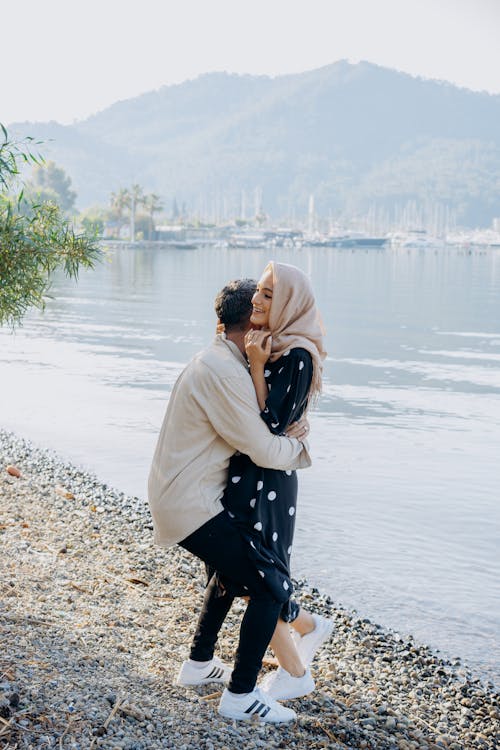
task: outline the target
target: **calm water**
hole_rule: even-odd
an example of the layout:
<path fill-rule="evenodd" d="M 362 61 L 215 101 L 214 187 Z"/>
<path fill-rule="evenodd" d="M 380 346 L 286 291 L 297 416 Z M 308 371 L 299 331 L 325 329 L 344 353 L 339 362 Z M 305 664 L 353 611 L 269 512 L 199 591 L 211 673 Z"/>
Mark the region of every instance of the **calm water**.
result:
<path fill-rule="evenodd" d="M 500 466 L 500 251 L 468 253 L 444 247 L 442 251 L 418 251 L 317 249 L 275 251 L 274 258 L 298 265 L 311 275 L 328 332 L 325 392 L 312 419 L 313 468 L 301 473 L 294 569 L 348 607 L 402 633 L 410 633 L 452 657 L 458 655 L 483 675 L 500 682 L 499 508 Z M 215 294 L 228 279 L 258 275 L 269 258 L 268 251 L 208 249 L 189 251 L 161 250 L 111 251 L 99 269 L 83 274 L 77 286 L 59 279 L 44 315 L 32 314 L 16 336 L 0 331 L 1 424 L 97 472 L 104 480 L 143 498 L 150 460 L 171 387 L 185 362 L 211 339 L 215 324 L 212 306 Z"/>

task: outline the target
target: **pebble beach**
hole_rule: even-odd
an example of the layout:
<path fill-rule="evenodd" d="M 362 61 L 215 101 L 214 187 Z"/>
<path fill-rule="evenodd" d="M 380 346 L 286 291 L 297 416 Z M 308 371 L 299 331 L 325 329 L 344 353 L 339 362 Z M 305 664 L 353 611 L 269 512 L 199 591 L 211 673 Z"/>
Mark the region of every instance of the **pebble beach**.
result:
<path fill-rule="evenodd" d="M 234 722 L 221 718 L 216 711 L 221 690 L 217 685 L 194 689 L 177 687 L 172 683 L 188 649 L 203 595 L 203 566 L 181 548 L 161 549 L 153 545 L 151 520 L 145 500 L 129 496 L 101 482 L 97 477 L 18 437 L 0 429 L 0 536 L 2 543 L 0 590 L 0 749 L 57 748 L 123 750 L 153 750 L 161 748 L 204 750 L 243 750 L 247 748 L 355 748 L 371 750 L 495 750 L 500 744 L 499 693 L 493 684 L 480 681 L 459 659 L 448 661 L 407 634 L 400 635 L 344 609 L 302 580 L 296 582 L 296 596 L 301 605 L 334 619 L 335 627 L 331 640 L 319 651 L 312 668 L 317 688 L 309 697 L 289 702 L 299 716 L 293 724 L 276 726 Z M 230 662 L 233 658 L 244 601 L 236 602 L 221 633 L 217 655 Z M 263 669 L 274 668 L 271 652 Z"/>

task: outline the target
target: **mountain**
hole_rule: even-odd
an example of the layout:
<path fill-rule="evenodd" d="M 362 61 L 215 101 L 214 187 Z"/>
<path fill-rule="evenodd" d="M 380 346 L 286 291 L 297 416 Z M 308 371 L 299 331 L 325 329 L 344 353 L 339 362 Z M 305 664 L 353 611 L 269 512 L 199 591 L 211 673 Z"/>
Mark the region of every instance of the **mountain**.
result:
<path fill-rule="evenodd" d="M 215 206 L 238 215 L 242 189 L 247 194 L 247 213 L 253 212 L 253 194 L 257 186 L 262 191 L 263 209 L 275 217 L 306 214 L 309 195 L 314 193 L 317 213 L 359 213 L 374 209 L 389 212 L 410 202 L 422 207 L 438 204 L 455 213 L 458 221 L 466 225 L 488 225 L 500 212 L 500 96 L 469 91 L 443 82 L 422 79 L 364 62 L 353 65 L 343 60 L 328 66 L 300 74 L 275 77 L 213 73 L 122 101 L 74 125 L 64 126 L 53 123 L 18 123 L 10 126 L 11 131 L 44 139 L 43 153 L 65 168 L 72 178 L 81 206 L 108 201 L 110 192 L 137 181 L 148 191 L 160 193 L 168 206 L 174 197 L 192 210 L 209 211 Z"/>

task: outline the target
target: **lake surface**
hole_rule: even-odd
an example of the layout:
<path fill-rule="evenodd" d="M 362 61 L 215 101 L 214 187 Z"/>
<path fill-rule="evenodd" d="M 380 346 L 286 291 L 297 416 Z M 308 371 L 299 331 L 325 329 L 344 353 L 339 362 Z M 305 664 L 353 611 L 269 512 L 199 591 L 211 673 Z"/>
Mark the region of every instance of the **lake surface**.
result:
<path fill-rule="evenodd" d="M 282 249 L 271 252 L 275 259 L 295 264 L 310 273 L 327 329 L 324 395 L 312 417 L 311 445 L 315 465 L 299 475 L 299 503 L 293 572 L 332 595 L 335 600 L 384 625 L 430 644 L 449 657 L 459 656 L 483 677 L 500 682 L 500 503 L 500 251 L 466 251 L 445 247 L 436 251 L 377 249 Z M 227 280 L 244 276 L 259 277 L 271 251 L 200 248 L 192 251 L 136 249 L 111 250 L 96 271 L 83 273 L 77 285 L 58 277 L 44 314 L 32 313 L 18 332 L 0 331 L 1 425 L 96 472 L 105 481 L 144 499 L 150 461 L 170 390 L 184 364 L 213 337 L 215 325 L 213 298 Z"/>

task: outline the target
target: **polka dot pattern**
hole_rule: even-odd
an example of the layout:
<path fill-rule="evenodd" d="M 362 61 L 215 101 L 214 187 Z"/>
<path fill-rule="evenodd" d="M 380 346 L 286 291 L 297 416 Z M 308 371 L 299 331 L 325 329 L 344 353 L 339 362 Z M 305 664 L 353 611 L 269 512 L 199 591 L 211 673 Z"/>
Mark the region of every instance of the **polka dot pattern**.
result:
<path fill-rule="evenodd" d="M 235 454 L 231 459 L 228 484 L 225 490 L 224 506 L 236 515 L 236 522 L 249 546 L 248 555 L 264 584 L 281 600 L 287 599 L 293 590 L 290 572 L 296 504 L 296 487 L 295 472 L 291 470 L 274 470 L 255 466 L 249 457 Z M 275 362 L 267 362 L 263 369 L 269 394 L 260 415 L 270 430 L 276 434 L 285 431 L 287 426 L 302 415 L 312 375 L 312 361 L 308 352 L 293 350 L 286 352 L 286 356 Z M 249 594 L 241 588 L 241 594 Z"/>

